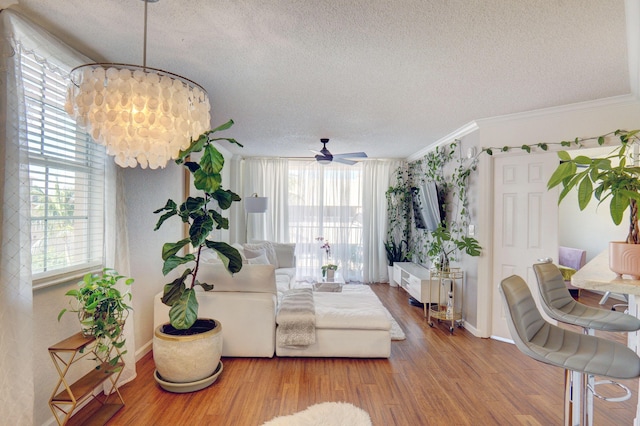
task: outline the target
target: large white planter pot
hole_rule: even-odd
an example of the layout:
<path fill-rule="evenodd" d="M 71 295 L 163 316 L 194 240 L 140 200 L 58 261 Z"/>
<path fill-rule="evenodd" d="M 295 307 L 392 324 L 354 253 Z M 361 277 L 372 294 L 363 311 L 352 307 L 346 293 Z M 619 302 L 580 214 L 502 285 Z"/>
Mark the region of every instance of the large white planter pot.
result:
<path fill-rule="evenodd" d="M 398 285 L 394 280 L 393 276 L 394 268 L 393 266 L 388 266 L 389 285 L 392 287 L 397 287 Z"/>
<path fill-rule="evenodd" d="M 620 277 L 624 274 L 628 275 L 635 279 L 640 279 L 640 244 L 630 244 L 623 242 L 610 242 L 609 247 L 609 268 Z"/>
<path fill-rule="evenodd" d="M 212 376 L 220 361 L 223 342 L 222 325 L 218 320 L 199 318 L 191 329 L 197 328 L 215 322 L 215 328 L 204 332 L 188 335 L 173 335 L 163 332 L 164 328 L 169 323 L 158 326 L 155 330 L 153 340 L 153 355 L 155 366 L 161 378 L 169 382 L 184 383 L 195 382 Z"/>

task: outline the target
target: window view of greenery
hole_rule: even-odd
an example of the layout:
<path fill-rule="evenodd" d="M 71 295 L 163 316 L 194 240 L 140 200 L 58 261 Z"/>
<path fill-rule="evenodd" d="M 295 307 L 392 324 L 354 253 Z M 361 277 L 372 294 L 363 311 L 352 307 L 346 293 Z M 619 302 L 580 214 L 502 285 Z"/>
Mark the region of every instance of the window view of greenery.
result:
<path fill-rule="evenodd" d="M 67 80 L 56 71 L 49 69 L 30 55 L 22 54 L 21 59 L 21 68 L 25 89 L 24 96 L 27 115 L 27 141 L 31 203 L 30 217 L 31 223 L 32 271 L 34 278 L 45 277 L 101 265 L 103 261 L 104 209 L 104 149 L 91 141 L 88 135 L 77 128 L 75 121 L 64 112 Z"/>

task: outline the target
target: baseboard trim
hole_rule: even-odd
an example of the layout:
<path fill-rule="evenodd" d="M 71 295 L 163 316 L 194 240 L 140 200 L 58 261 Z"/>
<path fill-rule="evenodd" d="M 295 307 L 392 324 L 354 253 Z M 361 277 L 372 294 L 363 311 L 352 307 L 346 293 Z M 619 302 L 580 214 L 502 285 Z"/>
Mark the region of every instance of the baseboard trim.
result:
<path fill-rule="evenodd" d="M 152 340 L 150 340 L 135 352 L 135 359 L 136 363 L 142 359 L 146 354 L 152 351 Z"/>

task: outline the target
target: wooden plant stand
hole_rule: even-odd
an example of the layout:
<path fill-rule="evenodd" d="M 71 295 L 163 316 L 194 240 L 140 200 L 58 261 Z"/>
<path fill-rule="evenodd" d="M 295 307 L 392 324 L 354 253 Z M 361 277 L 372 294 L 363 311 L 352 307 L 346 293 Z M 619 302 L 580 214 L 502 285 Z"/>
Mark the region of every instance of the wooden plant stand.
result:
<path fill-rule="evenodd" d="M 124 402 L 116 384 L 124 367 L 124 363 L 120 362 L 114 367 L 101 360 L 97 354 L 95 337 L 83 337 L 82 333 L 78 333 L 48 348 L 49 353 L 59 375 L 58 381 L 49 401 L 49 405 L 59 425 L 81 424 L 86 425 L 103 425 L 119 410 L 124 406 Z M 65 376 L 73 364 L 90 355 L 99 361 L 99 368 L 97 367 L 73 383 L 69 383 Z M 101 397 L 94 395 L 94 389 L 109 379 L 115 392 Z M 88 403 L 75 413 L 76 407 L 86 402 Z M 114 393 L 118 397 L 109 399 Z M 120 355 L 118 348 L 113 349 Z"/>

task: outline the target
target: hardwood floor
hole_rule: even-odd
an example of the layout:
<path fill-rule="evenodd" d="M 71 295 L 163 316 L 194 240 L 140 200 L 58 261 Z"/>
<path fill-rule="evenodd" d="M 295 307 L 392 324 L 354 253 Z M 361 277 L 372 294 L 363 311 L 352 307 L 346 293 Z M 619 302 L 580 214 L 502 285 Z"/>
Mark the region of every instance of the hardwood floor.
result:
<path fill-rule="evenodd" d="M 404 290 L 374 283 L 373 288 L 405 332 L 407 340 L 392 342 L 390 359 L 262 358 L 223 358 L 224 370 L 217 382 L 205 390 L 188 394 L 174 394 L 161 390 L 152 378 L 154 366 L 151 354 L 144 357 L 137 365 L 138 377 L 121 389 L 126 405 L 108 424 L 112 425 L 259 425 L 275 417 L 300 411 L 313 404 L 328 401 L 347 401 L 366 410 L 375 425 L 561 425 L 563 413 L 563 370 L 534 361 L 521 353 L 514 345 L 489 339 L 476 338 L 464 329 L 456 329 L 452 336 L 444 323 L 431 329 L 420 308 L 409 305 Z M 635 416 L 638 387 L 638 380 L 621 381 L 633 391 L 631 399 L 620 404 L 595 400 L 595 424 L 631 425 Z M 581 302 L 596 305 L 601 296 L 583 291 Z M 624 341 L 623 334 L 602 333 L 597 335 Z"/>

